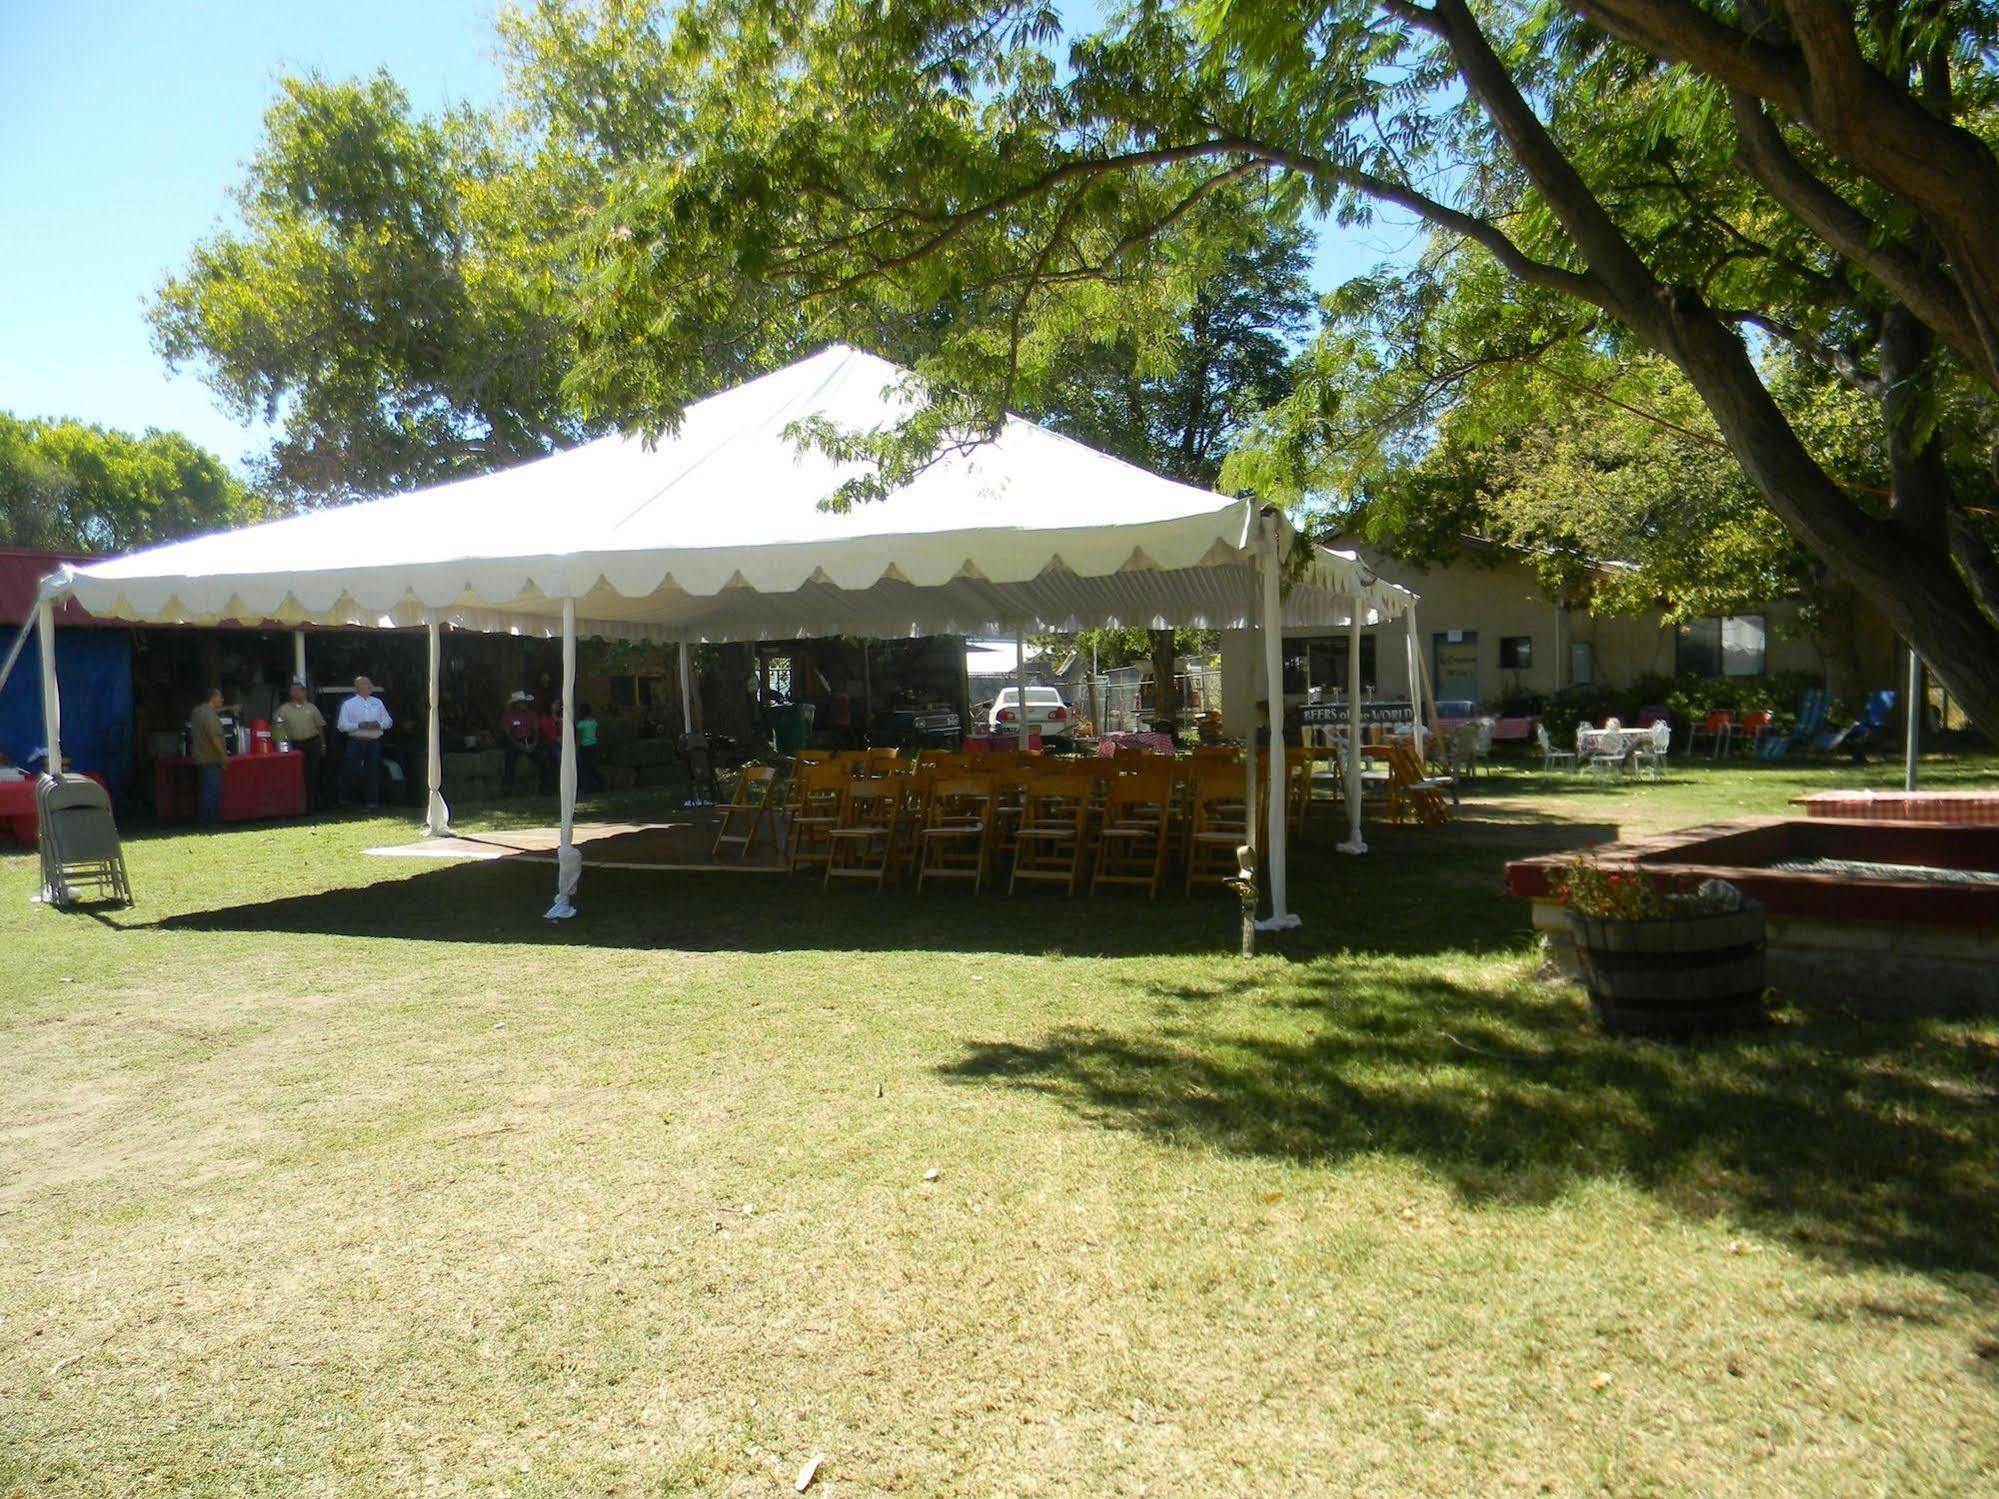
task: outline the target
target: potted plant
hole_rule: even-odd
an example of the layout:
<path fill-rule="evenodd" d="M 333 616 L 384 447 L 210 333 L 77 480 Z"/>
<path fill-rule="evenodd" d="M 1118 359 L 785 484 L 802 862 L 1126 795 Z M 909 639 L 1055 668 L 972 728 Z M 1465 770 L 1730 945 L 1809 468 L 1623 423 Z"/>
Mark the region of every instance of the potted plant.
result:
<path fill-rule="evenodd" d="M 1605 1029 L 1630 1033 L 1677 1034 L 1741 1024 L 1761 1015 L 1764 995 L 1765 915 L 1763 907 L 1721 880 L 1699 883 L 1626 865 L 1604 865 L 1586 854 L 1575 860 L 1559 878 L 1557 897 L 1566 910 L 1586 988 Z"/>

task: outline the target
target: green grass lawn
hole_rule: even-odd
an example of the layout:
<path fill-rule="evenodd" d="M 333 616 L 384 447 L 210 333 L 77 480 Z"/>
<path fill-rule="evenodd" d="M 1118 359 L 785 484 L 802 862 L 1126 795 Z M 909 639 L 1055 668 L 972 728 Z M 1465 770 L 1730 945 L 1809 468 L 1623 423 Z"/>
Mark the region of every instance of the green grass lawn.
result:
<path fill-rule="evenodd" d="M 131 840 L 136 909 L 92 917 L 31 906 L 32 857 L 0 862 L 0 1494 L 783 1493 L 814 1453 L 830 1494 L 1967 1494 L 1999 1491 L 1999 1022 L 1876 1024 L 1787 1002 L 1765 1031 L 1683 1047 L 1603 1039 L 1576 990 L 1539 980 L 1524 907 L 1498 893 L 1507 857 L 1756 810 L 1821 784 L 1893 784 L 1900 768 L 1695 769 L 1663 785 L 1600 789 L 1517 772 L 1488 778 L 1445 832 L 1371 831 L 1372 855 L 1296 854 L 1293 898 L 1306 924 L 1253 961 L 1236 958 L 1232 902 L 846 893 L 755 877 L 589 873 L 574 923 L 544 924 L 550 866 L 364 859 L 361 849 L 415 834 L 394 818 Z M 1995 777 L 1991 760 L 1928 766 L 1929 784 Z"/>

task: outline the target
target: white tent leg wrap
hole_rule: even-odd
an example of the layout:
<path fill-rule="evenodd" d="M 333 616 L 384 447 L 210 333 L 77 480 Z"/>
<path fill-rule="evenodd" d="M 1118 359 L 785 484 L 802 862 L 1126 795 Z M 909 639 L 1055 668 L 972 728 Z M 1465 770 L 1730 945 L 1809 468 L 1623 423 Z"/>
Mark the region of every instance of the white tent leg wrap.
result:
<path fill-rule="evenodd" d="M 545 914 L 547 919 L 565 919 L 575 916 L 574 896 L 581 878 L 582 858 L 573 841 L 574 817 L 578 778 L 575 731 L 576 617 L 574 600 L 565 598 L 562 605 L 562 710 L 559 783 L 560 803 L 560 834 L 557 858 L 558 884 L 555 902 Z"/>
<path fill-rule="evenodd" d="M 1361 834 L 1363 781 L 1360 750 L 1362 727 L 1360 705 L 1361 623 L 1366 602 L 1358 594 L 1348 600 L 1350 612 L 1347 667 L 1348 715 L 1347 801 L 1349 814 L 1349 837 L 1337 845 L 1338 851 L 1352 855 L 1365 854 L 1368 848 Z"/>
<path fill-rule="evenodd" d="M 425 837 L 453 837 L 447 804 L 441 790 L 442 777 L 441 764 L 440 687 L 441 626 L 434 614 L 427 621 L 428 645 L 427 777 L 428 790 Z"/>
<path fill-rule="evenodd" d="M 545 919 L 556 920 L 573 918 L 577 913 L 573 898 L 579 885 L 583 860 L 580 850 L 572 845 L 565 845 L 557 851 L 558 887 L 555 901 L 545 914 Z"/>
<path fill-rule="evenodd" d="M 1282 930 L 1299 925 L 1299 918 L 1288 911 L 1287 856 L 1287 799 L 1289 788 L 1286 767 L 1282 682 L 1283 621 L 1282 581 L 1280 552 L 1282 532 L 1275 512 L 1266 512 L 1262 564 L 1263 647 L 1269 706 L 1270 734 L 1266 787 L 1268 829 L 1267 883 L 1272 913 L 1257 925 L 1261 930 Z M 1252 744 L 1249 758 L 1254 758 L 1256 748 Z"/>

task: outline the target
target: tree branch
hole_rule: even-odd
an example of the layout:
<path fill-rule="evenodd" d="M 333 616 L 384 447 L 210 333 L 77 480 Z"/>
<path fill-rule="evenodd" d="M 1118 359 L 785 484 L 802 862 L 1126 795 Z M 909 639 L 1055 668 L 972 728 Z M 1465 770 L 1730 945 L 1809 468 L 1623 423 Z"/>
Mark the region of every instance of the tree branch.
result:
<path fill-rule="evenodd" d="M 1949 279 L 1925 264 L 1903 241 L 1878 238 L 1873 222 L 1809 171 L 1788 148 L 1775 122 L 1758 101 L 1739 90 L 1730 90 L 1730 102 L 1738 133 L 1737 159 L 1779 203 L 1836 252 L 1877 281 L 1972 365 L 1988 383 L 1999 384 L 1999 357 L 1974 333 L 1963 294 Z"/>
<path fill-rule="evenodd" d="M 1870 396 L 1880 397 L 1884 389 L 1882 378 L 1863 367 L 1851 351 L 1839 348 L 1813 336 L 1804 330 L 1766 313 L 1754 310 L 1717 310 L 1716 315 L 1728 321 L 1753 326 L 1790 345 Z"/>
<path fill-rule="evenodd" d="M 1804 96 L 1804 77 L 1794 49 L 1777 46 L 1725 24 L 1688 0 L 1568 0 L 1569 8 L 1611 34 L 1667 60 L 1682 63 L 1714 79 L 1796 111 Z"/>

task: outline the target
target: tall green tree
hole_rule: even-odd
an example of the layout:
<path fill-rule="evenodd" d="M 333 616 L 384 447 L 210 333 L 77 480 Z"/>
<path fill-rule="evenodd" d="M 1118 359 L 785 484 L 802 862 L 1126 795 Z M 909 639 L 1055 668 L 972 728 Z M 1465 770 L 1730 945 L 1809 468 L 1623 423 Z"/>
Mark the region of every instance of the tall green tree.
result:
<path fill-rule="evenodd" d="M 234 476 L 221 461 L 179 433 L 152 429 L 138 435 L 67 420 L 31 420 L 0 413 L 0 545 L 107 554 L 247 522 L 264 516 L 266 503 Z"/>
<path fill-rule="evenodd" d="M 316 502 L 414 486 L 539 455 L 583 431 L 560 394 L 570 336 L 550 305 L 539 246 L 567 235 L 557 204 L 526 192 L 491 121 L 470 112 L 420 118 L 391 78 L 332 83 L 316 76 L 286 79 L 264 120 L 264 140 L 234 197 L 240 222 L 196 246 L 186 266 L 162 285 L 151 311 L 158 346 L 171 365 L 193 364 L 234 414 L 278 422 L 281 433 L 259 469 L 271 492 L 293 502 Z"/>
<path fill-rule="evenodd" d="M 1128 460 L 1192 484 L 1211 487 L 1241 432 L 1292 388 L 1291 365 L 1315 312 L 1305 230 L 1297 224 L 1258 214 L 1261 237 L 1226 254 L 1215 276 L 1196 289 L 1180 326 L 1148 351 L 1120 339 L 1066 345 L 1051 358 L 1036 412 L 1047 425 Z M 1149 657 L 1156 687 L 1155 712 L 1170 719 L 1175 712 L 1174 669 L 1178 656 L 1214 649 L 1214 632 L 1183 629 L 1107 629 L 1079 634 L 1074 645 L 1110 667 Z"/>
<path fill-rule="evenodd" d="M 785 0 L 694 0 L 675 29 L 687 150 L 625 169 L 588 242 L 577 391 L 593 412 L 670 421 L 700 328 L 750 287 L 807 313 L 950 305 L 957 320 L 925 365 L 967 410 L 992 412 L 1045 373 L 1053 343 L 1095 341 L 1106 323 L 1147 331 L 1177 320 L 1231 244 L 1225 189 L 1249 185 L 1281 213 L 1308 204 L 1351 223 L 1390 207 L 1425 219 L 1435 238 L 1415 294 L 1448 303 L 1452 263 L 1476 254 L 1503 273 L 1504 293 L 1459 306 L 1460 349 L 1435 349 L 1403 404 L 1449 402 L 1486 363 L 1570 348 L 1657 353 L 1683 376 L 1761 502 L 1830 570 L 1876 602 L 1988 731 L 1999 732 L 1999 563 L 1986 491 L 1966 460 L 1992 450 L 1991 398 L 1999 392 L 1999 239 L 1988 231 L 1999 180 L 1995 135 L 1994 5 L 1961 0 L 1843 5 L 1821 0 L 1317 0 L 1133 0 L 1095 35 L 1063 38 L 1053 6 L 1028 0 L 905 0 L 798 7 Z M 1885 496 L 1844 485 L 1774 393 L 1768 350 L 1782 343 L 1865 394 L 1889 465 Z M 1340 413 L 1299 401 L 1283 442 L 1308 450 Z"/>

